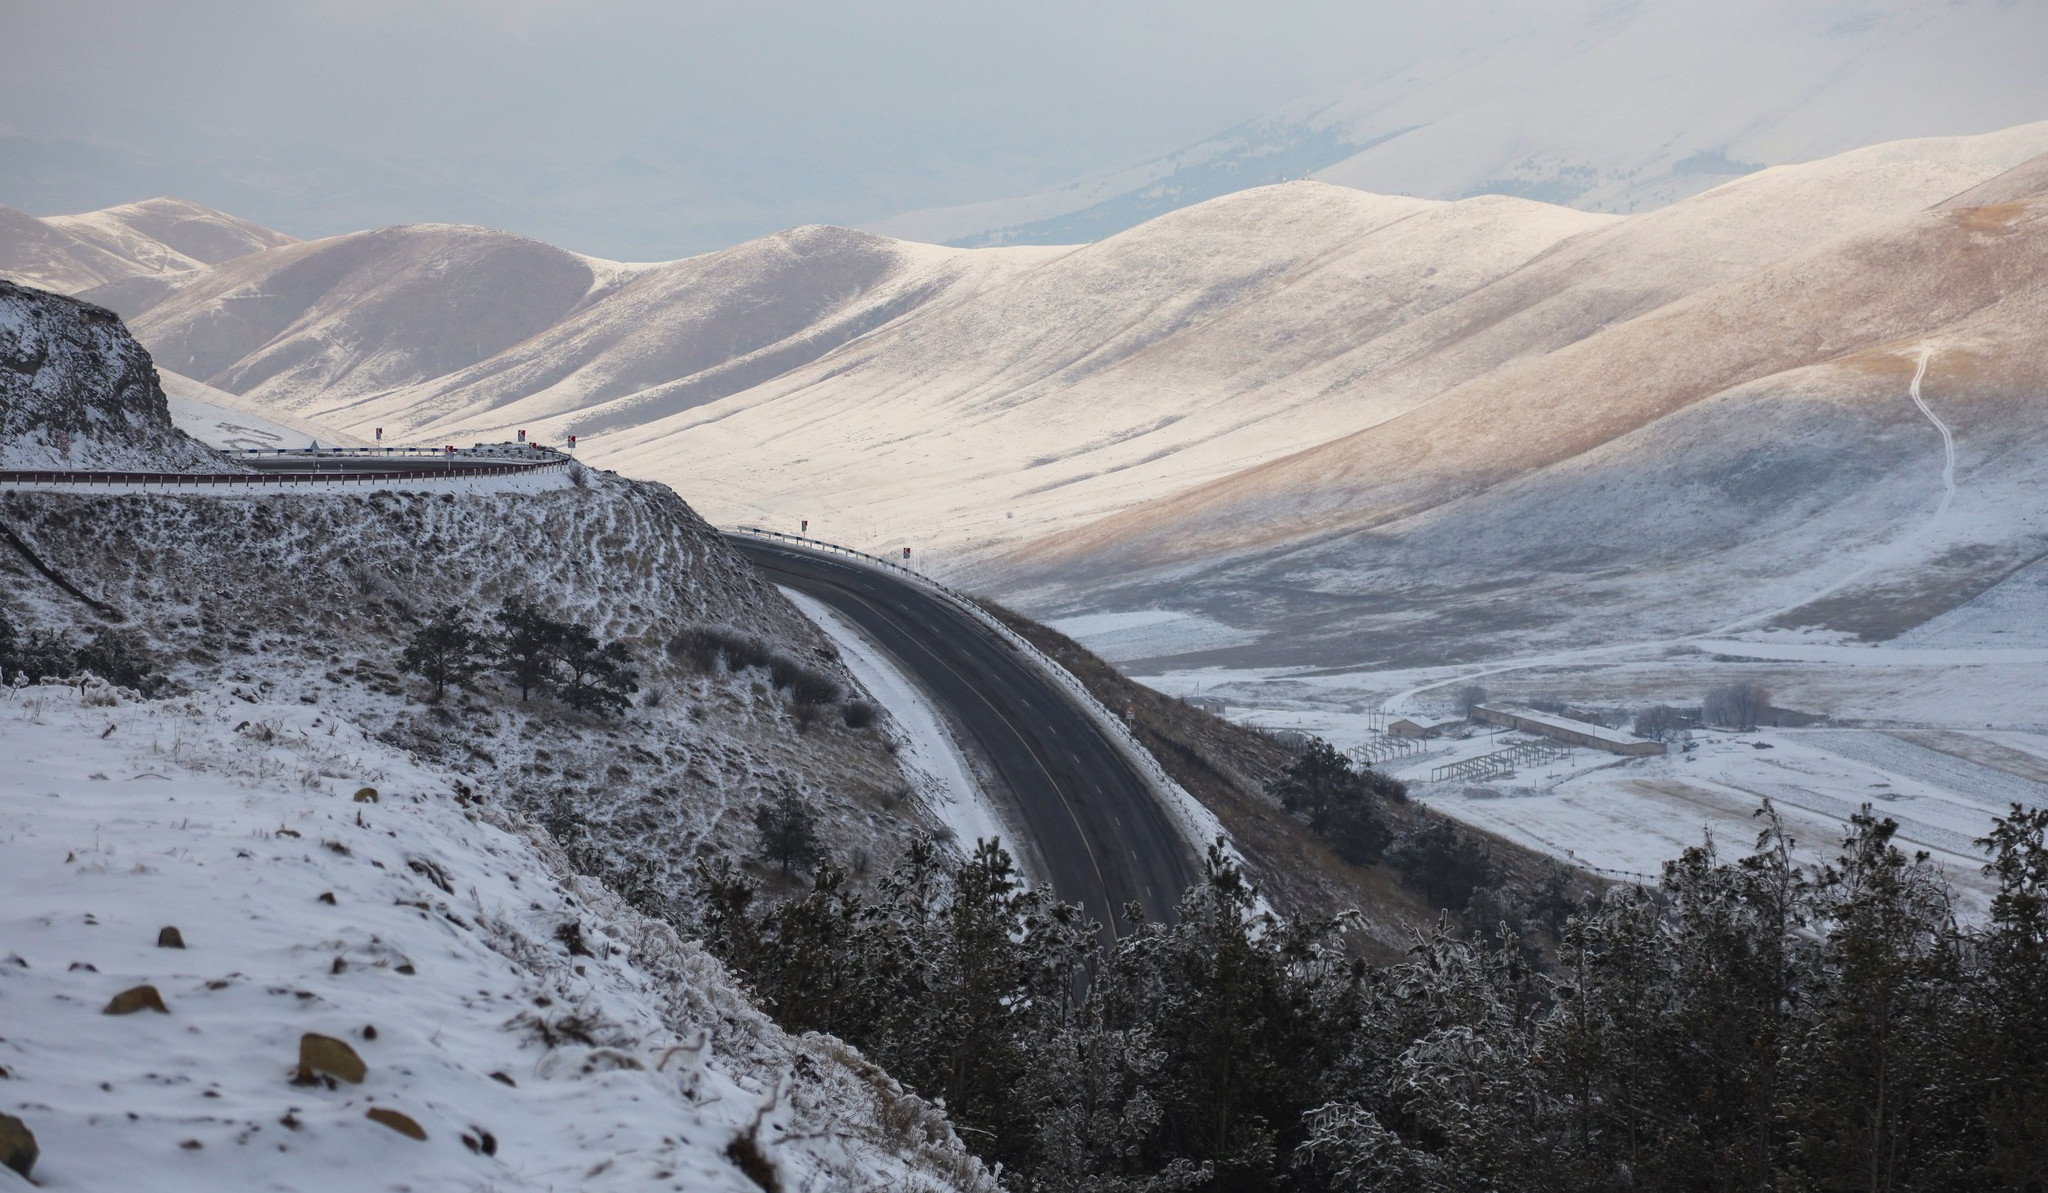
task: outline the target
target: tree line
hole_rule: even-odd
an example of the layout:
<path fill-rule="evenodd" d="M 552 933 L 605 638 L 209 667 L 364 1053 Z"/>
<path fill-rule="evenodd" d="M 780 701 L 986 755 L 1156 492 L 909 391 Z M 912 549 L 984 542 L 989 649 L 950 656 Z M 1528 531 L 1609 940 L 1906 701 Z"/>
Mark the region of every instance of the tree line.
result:
<path fill-rule="evenodd" d="M 579 711 L 616 715 L 629 707 L 639 679 L 630 650 L 621 642 L 604 643 L 584 624 L 552 617 L 529 600 L 507 597 L 487 625 L 478 626 L 460 606 L 445 606 L 413 634 L 403 651 L 401 666 L 432 684 L 433 699 L 440 700 L 448 687 L 469 687 L 482 673 L 498 672 L 519 689 L 522 702 L 538 695 L 557 698 Z"/>
<path fill-rule="evenodd" d="M 944 1103 L 965 1140 L 1021 1191 L 1386 1190 L 1558 1193 L 1585 1190 L 2048 1190 L 2048 811 L 2014 807 L 1983 842 L 1999 891 L 1983 924 L 1960 924 L 1949 887 L 1926 855 L 1900 851 L 1893 822 L 1859 812 L 1833 863 L 1804 867 L 1767 804 L 1754 850 L 1730 861 L 1709 841 L 1667 864 L 1657 887 L 1614 886 L 1564 915 L 1549 962 L 1498 933 L 1440 930 L 1414 940 L 1405 963 L 1379 968 L 1345 955 L 1341 920 L 1281 923 L 1261 912 L 1248 879 L 1215 848 L 1172 923 L 1145 922 L 1136 907 L 1112 943 L 1075 907 L 1025 885 L 996 841 L 958 862 L 921 841 L 865 893 L 824 864 L 804 893 L 775 903 L 732 864 L 700 866 L 692 898 L 667 909 L 736 970 L 786 1029 L 828 1031 L 855 1044 L 909 1087 Z"/>

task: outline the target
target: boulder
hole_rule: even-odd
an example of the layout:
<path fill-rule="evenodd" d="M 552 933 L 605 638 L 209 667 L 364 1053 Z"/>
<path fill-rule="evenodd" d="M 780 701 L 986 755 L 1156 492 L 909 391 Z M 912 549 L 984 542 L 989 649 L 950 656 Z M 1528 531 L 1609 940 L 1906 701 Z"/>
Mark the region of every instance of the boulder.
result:
<path fill-rule="evenodd" d="M 412 1118 L 400 1112 L 382 1107 L 376 1107 L 368 1110 L 366 1114 L 367 1118 L 403 1135 L 419 1141 L 425 1141 L 428 1137 L 423 1128 Z"/>
<path fill-rule="evenodd" d="M 114 996 L 102 1012 L 109 1015 L 123 1015 L 135 1013 L 146 1009 L 168 1014 L 168 1009 L 155 986 L 145 984 L 128 989 Z"/>
<path fill-rule="evenodd" d="M 25 1179 L 31 1177 L 31 1171 L 40 1153 L 34 1135 L 21 1119 L 0 1113 L 0 1164 L 16 1172 Z"/>
<path fill-rule="evenodd" d="M 352 1084 L 362 1084 L 367 1072 L 366 1064 L 349 1044 L 339 1039 L 313 1033 L 307 1033 L 301 1036 L 297 1081 L 306 1082 L 317 1080 L 317 1075 L 324 1074 Z"/>

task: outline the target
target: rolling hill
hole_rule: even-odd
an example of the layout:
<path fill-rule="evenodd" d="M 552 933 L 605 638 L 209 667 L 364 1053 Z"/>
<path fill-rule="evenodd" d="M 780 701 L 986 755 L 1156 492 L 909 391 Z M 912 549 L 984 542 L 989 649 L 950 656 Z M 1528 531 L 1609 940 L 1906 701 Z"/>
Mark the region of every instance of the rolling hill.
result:
<path fill-rule="evenodd" d="M 716 521 L 792 525 L 878 551 L 913 544 L 925 563 L 1046 612 L 1188 608 L 1230 627 L 1201 658 L 1333 657 L 1475 649 L 1488 634 L 1583 636 L 1609 605 L 1632 609 L 1625 632 L 1677 632 L 1702 608 L 1759 616 L 1827 598 L 1800 616 L 1862 632 L 1887 633 L 1971 595 L 2033 549 L 2031 523 L 1971 503 L 2028 505 L 2029 389 L 2043 364 L 2023 334 L 2033 311 L 2034 214 L 2048 123 L 1991 134 L 1890 143 L 1747 175 L 1641 216 L 1614 216 L 1501 195 L 1441 202 L 1300 181 L 1225 195 L 1087 245 L 956 250 L 814 225 L 668 264 L 605 263 L 486 229 L 423 224 L 278 246 L 180 273 L 124 311 L 162 364 L 215 389 L 356 435 L 435 442 L 578 434 L 587 461 L 676 485 Z M 1926 342 L 1928 402 L 1956 435 L 1958 479 L 1940 530 L 1926 530 L 1928 447 L 1941 439 L 1906 391 Z M 1900 552 L 1892 597 L 1858 596 L 1840 562 L 1883 542 Z"/>

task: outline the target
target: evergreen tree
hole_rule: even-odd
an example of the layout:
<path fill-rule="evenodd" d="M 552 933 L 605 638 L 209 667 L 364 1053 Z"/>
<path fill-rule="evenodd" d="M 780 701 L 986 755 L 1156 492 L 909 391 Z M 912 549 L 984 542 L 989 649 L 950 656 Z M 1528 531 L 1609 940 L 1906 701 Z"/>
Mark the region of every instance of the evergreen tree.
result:
<path fill-rule="evenodd" d="M 509 675 L 519 688 L 522 702 L 536 694 L 547 694 L 553 691 L 558 654 L 565 626 L 546 615 L 530 601 L 507 597 L 495 616 L 501 633 L 497 647 L 498 669 Z"/>
<path fill-rule="evenodd" d="M 432 619 L 413 634 L 403 652 L 401 664 L 404 670 L 419 675 L 433 685 L 433 700 L 440 700 L 448 686 L 466 686 L 488 663 L 486 642 L 459 607 L 450 605 L 442 608 Z"/>
<path fill-rule="evenodd" d="M 602 644 L 587 628 L 579 624 L 558 624 L 555 629 L 555 653 L 562 676 L 558 684 L 563 699 L 576 709 L 615 715 L 630 706 L 630 694 L 638 690 L 638 672 L 633 668 L 631 654 L 624 645 L 616 641 Z"/>
<path fill-rule="evenodd" d="M 825 852 L 816 832 L 814 812 L 793 790 L 785 790 L 772 802 L 758 807 L 755 812 L 755 825 L 760 837 L 760 857 L 776 863 L 786 875 L 798 867 L 807 867 L 823 861 Z"/>
<path fill-rule="evenodd" d="M 1815 1190 L 1890 1190 L 1916 1187 L 1944 1159 L 1929 1128 L 1943 1121 L 1941 1094 L 1932 1080 L 1944 1067 L 1943 1038 L 1959 1021 L 1960 1005 L 1955 996 L 1961 959 L 1947 893 L 1923 853 L 1910 860 L 1892 844 L 1896 822 L 1876 818 L 1867 806 L 1853 817 L 1841 858 L 1821 872 L 1816 899 L 1827 924 L 1819 963 L 1817 1005 L 1799 1048 L 1799 1078 L 1790 1109 L 1797 1181 Z"/>
<path fill-rule="evenodd" d="M 1461 912 L 1467 907 L 1475 890 L 1494 881 L 1494 870 L 1489 852 L 1477 839 L 1441 819 L 1403 835 L 1388 854 L 1388 860 L 1434 906 Z"/>
<path fill-rule="evenodd" d="M 1999 888 L 1981 944 L 1983 974 L 1977 1012 L 1979 1046 L 1970 1050 L 1972 1059 L 1981 1058 L 1981 1079 L 1989 1086 L 1983 1110 L 1988 1148 L 1985 1177 L 1988 1183 L 2025 1193 L 2048 1192 L 2048 808 L 2028 808 L 2015 804 L 1979 845 L 1994 853 L 1985 873 L 1997 877 Z"/>
<path fill-rule="evenodd" d="M 1391 835 L 1384 822 L 1381 799 L 1405 799 L 1405 785 L 1374 772 L 1357 768 L 1324 739 L 1314 738 L 1292 764 L 1267 789 L 1287 810 L 1304 814 L 1311 831 L 1326 839 L 1342 859 L 1358 866 L 1379 862 Z"/>

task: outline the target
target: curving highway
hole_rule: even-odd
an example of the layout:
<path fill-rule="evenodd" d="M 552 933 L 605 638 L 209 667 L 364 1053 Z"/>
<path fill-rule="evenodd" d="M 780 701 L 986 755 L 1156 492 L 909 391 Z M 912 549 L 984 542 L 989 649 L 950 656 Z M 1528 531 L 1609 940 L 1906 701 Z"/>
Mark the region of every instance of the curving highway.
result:
<path fill-rule="evenodd" d="M 1010 812 L 1028 831 L 1060 898 L 1080 904 L 1116 938 L 1130 929 L 1122 908 L 1136 901 L 1149 919 L 1169 921 L 1180 895 L 1197 877 L 1196 859 L 1143 777 L 1064 690 L 999 635 L 940 595 L 877 569 L 824 554 L 735 534 L 729 543 L 773 582 L 808 594 L 831 606 L 886 651 L 948 711 L 1008 787 Z"/>

